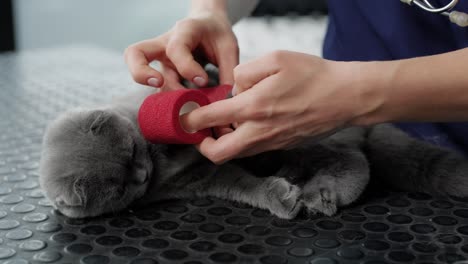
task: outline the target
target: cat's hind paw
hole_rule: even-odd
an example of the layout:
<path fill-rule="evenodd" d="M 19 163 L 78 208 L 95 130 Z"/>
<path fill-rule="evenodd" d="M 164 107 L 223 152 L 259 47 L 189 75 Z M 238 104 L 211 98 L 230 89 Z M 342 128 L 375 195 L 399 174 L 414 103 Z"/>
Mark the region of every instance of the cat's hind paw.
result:
<path fill-rule="evenodd" d="M 321 188 L 314 192 L 303 193 L 302 201 L 306 208 L 308 213 L 314 214 L 318 213 L 322 213 L 325 215 L 330 216 L 334 215 L 337 211 L 337 202 L 336 193 L 331 191 L 326 188 Z"/>
<path fill-rule="evenodd" d="M 286 180 L 281 178 L 277 178 L 269 182 L 267 186 L 267 198 L 268 208 L 272 214 L 284 219 L 291 219 L 295 217 L 301 208 L 302 204 L 300 200 L 301 192 L 299 187 L 290 183 Z"/>

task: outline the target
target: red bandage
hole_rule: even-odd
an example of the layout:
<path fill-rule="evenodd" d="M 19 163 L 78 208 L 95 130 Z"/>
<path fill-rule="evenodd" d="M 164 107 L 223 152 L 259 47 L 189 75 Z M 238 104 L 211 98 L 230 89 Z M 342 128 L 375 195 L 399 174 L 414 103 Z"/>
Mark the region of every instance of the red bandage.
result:
<path fill-rule="evenodd" d="M 211 103 L 221 100 L 225 99 L 229 96 L 232 89 L 232 85 L 220 85 L 220 86 L 205 88 L 200 88 L 198 89 L 206 95 Z"/>
<path fill-rule="evenodd" d="M 138 120 L 141 132 L 146 139 L 152 143 L 177 144 L 196 144 L 201 142 L 204 138 L 212 135 L 211 129 L 205 129 L 191 133 L 184 130 L 180 123 L 179 118 L 182 114 L 187 113 L 197 108 L 219 100 L 225 99 L 233 88 L 229 85 L 222 85 L 217 87 L 194 89 L 186 89 L 152 94 L 146 98 L 139 109 Z"/>

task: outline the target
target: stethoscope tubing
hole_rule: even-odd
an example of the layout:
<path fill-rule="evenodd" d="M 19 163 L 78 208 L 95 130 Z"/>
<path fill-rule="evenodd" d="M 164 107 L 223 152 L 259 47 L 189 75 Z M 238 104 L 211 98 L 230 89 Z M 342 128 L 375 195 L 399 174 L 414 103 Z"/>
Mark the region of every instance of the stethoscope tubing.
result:
<path fill-rule="evenodd" d="M 435 8 L 428 0 L 412 0 L 411 2 L 420 8 L 428 12 L 435 13 L 441 13 L 445 15 L 446 15 L 450 14 L 448 12 L 452 10 L 457 4 L 459 0 L 453 0 L 448 4 L 444 6 L 439 8 Z"/>

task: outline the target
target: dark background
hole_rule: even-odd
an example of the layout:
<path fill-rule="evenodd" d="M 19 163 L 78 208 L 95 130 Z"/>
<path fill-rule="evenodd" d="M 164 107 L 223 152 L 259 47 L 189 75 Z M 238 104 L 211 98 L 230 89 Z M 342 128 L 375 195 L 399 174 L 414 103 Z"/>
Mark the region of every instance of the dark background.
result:
<path fill-rule="evenodd" d="M 14 32 L 13 19 L 12 4 L 12 0 L 2 0 L 0 3 L 0 51 L 6 51 L 13 50 L 15 45 L 14 44 Z"/>

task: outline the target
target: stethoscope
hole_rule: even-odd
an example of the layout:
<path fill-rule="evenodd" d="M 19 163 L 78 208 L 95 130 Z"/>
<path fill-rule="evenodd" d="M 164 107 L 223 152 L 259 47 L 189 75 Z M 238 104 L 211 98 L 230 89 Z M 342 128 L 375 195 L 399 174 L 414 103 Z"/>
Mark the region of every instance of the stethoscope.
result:
<path fill-rule="evenodd" d="M 459 1 L 460 0 L 453 0 L 448 4 L 442 7 L 438 8 L 434 7 L 428 0 L 400 0 L 400 1 L 409 5 L 413 5 L 413 4 L 422 9 L 429 12 L 434 13 L 440 14 L 448 17 L 451 22 L 461 27 L 468 27 L 468 14 L 463 12 L 456 11 L 452 11 Z"/>

